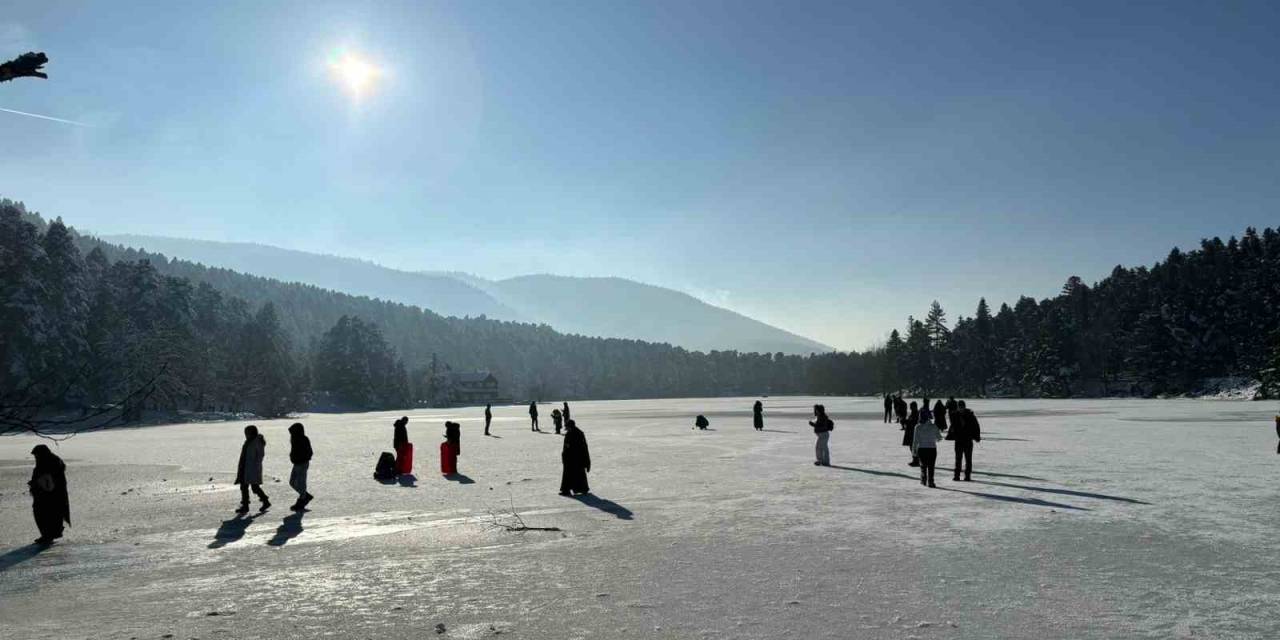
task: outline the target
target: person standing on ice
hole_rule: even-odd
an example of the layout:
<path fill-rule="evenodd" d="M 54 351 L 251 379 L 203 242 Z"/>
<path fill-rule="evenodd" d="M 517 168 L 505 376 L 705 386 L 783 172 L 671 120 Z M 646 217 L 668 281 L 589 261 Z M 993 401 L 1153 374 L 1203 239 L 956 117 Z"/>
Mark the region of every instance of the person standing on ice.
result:
<path fill-rule="evenodd" d="M 921 473 L 921 484 L 935 489 L 934 477 L 937 454 L 937 442 L 941 437 L 941 433 L 937 425 L 932 421 L 932 412 L 925 408 L 920 414 L 920 420 L 914 429 L 913 442 L 912 447 L 914 456 L 919 462 Z"/>
<path fill-rule="evenodd" d="M 409 438 L 407 432 L 407 424 L 408 420 L 407 416 L 403 416 L 393 423 L 393 448 L 398 454 L 402 446 L 409 443 Z"/>
<path fill-rule="evenodd" d="M 490 435 L 490 426 L 492 418 L 491 408 L 491 404 L 486 404 L 484 415 L 484 435 Z"/>
<path fill-rule="evenodd" d="M 529 413 L 531 420 L 531 431 L 535 432 L 540 431 L 538 423 L 538 411 L 536 401 L 530 403 L 529 408 Z"/>
<path fill-rule="evenodd" d="M 891 423 L 894 403 L 891 395 L 886 394 L 883 401 L 884 411 L 884 423 Z"/>
<path fill-rule="evenodd" d="M 756 400 L 753 406 L 753 421 L 754 429 L 758 431 L 762 431 L 764 427 L 763 416 L 763 406 L 761 400 Z"/>
<path fill-rule="evenodd" d="M 563 416 L 559 408 L 552 410 L 551 416 L 555 434 L 560 434 L 562 430 Z"/>
<path fill-rule="evenodd" d="M 41 536 L 34 541 L 37 545 L 52 545 L 56 539 L 63 537 L 64 524 L 70 525 L 69 504 L 65 471 L 65 463 L 45 445 L 41 444 L 33 448 L 31 453 L 35 459 L 35 464 L 29 484 L 29 489 L 33 500 L 32 507 L 34 519 Z"/>
<path fill-rule="evenodd" d="M 563 404 L 562 416 L 563 420 L 567 423 L 571 418 L 570 409 L 569 405 L 566 400 Z"/>
<path fill-rule="evenodd" d="M 587 441 L 584 434 L 577 426 L 575 421 L 569 420 L 565 422 L 566 430 L 562 452 L 562 479 L 559 494 L 563 496 L 586 494 L 590 492 L 587 476 L 591 468 L 591 461 Z"/>
<path fill-rule="evenodd" d="M 817 437 L 815 448 L 815 454 L 816 460 L 814 464 L 818 466 L 831 466 L 830 462 L 829 441 L 830 434 L 834 427 L 834 422 L 827 416 L 824 405 L 816 404 L 814 408 L 815 420 L 809 422 Z"/>
<path fill-rule="evenodd" d="M 914 429 L 919 421 L 919 412 L 917 403 L 914 400 L 909 407 L 909 413 L 902 422 L 904 435 L 903 434 L 902 445 L 911 448 L 914 441 Z M 919 466 L 918 458 L 914 454 L 913 449 L 913 456 L 908 466 L 915 467 Z"/>
<path fill-rule="evenodd" d="M 902 398 L 900 394 L 894 397 L 894 408 L 897 420 L 904 430 L 905 428 L 905 420 L 907 416 L 908 407 L 906 402 Z"/>
<path fill-rule="evenodd" d="M 955 464 L 953 481 L 960 481 L 961 465 L 962 457 L 964 460 L 964 481 L 971 481 L 973 444 L 981 441 L 980 425 L 973 411 L 967 408 L 964 401 L 959 401 L 949 436 L 954 435 L 955 451 Z"/>
<path fill-rule="evenodd" d="M 943 403 L 939 398 L 934 405 L 931 414 L 933 421 L 937 426 L 939 430 L 945 432 L 948 428 L 947 414 Z"/>
<path fill-rule="evenodd" d="M 289 427 L 290 439 L 290 460 L 293 465 L 288 483 L 298 494 L 298 500 L 289 508 L 294 511 L 303 510 L 313 497 L 307 490 L 307 483 L 309 464 L 313 455 L 312 447 L 309 439 L 305 434 L 303 423 L 294 423 Z"/>
<path fill-rule="evenodd" d="M 240 454 L 235 482 L 240 487 L 241 501 L 236 513 L 247 513 L 249 509 L 249 493 L 251 489 L 260 501 L 260 510 L 265 512 L 270 506 L 270 500 L 261 487 L 263 480 L 263 462 L 265 455 L 265 438 L 259 434 L 258 429 L 255 425 L 249 425 L 244 428 L 245 439 Z"/>

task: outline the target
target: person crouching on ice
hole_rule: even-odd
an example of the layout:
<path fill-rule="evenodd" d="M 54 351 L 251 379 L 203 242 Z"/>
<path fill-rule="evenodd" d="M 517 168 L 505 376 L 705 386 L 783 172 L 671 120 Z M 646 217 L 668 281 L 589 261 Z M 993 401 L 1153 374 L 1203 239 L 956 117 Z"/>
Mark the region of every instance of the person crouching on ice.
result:
<path fill-rule="evenodd" d="M 590 492 L 587 475 L 591 468 L 591 461 L 587 441 L 584 434 L 577 426 L 574 420 L 567 420 L 565 426 L 566 430 L 562 452 L 562 460 L 563 468 L 560 495 L 565 496 L 586 494 Z"/>

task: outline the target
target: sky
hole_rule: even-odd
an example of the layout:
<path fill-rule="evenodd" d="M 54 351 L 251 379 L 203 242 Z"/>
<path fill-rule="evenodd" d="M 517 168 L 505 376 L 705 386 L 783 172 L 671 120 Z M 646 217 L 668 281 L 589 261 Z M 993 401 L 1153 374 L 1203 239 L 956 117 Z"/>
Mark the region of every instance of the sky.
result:
<path fill-rule="evenodd" d="M 1204 237 L 1240 235 L 1247 226 L 1275 226 L 1280 184 L 1279 2 L 612 2 L 273 2 L 71 3 L 17 2 L 0 14 L 0 58 L 35 49 L 49 54 L 48 79 L 0 83 L 0 108 L 66 119 L 78 125 L 0 112 L 0 195 L 89 231 L 245 241 L 362 258 L 405 270 L 459 270 L 494 279 L 532 273 L 625 277 L 680 290 L 842 349 L 873 346 L 938 299 L 951 318 L 972 314 L 979 297 L 1012 304 L 1019 295 L 1053 296 L 1071 274 L 1095 282 L 1117 265 L 1149 264 Z M 341 52 L 359 56 L 380 72 L 361 95 L 345 89 L 329 66 Z"/>

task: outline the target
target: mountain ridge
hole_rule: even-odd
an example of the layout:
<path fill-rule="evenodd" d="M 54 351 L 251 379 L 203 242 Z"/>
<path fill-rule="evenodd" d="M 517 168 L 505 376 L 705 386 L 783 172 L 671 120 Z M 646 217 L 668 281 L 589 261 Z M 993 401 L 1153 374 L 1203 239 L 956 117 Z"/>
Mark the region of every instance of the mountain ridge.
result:
<path fill-rule="evenodd" d="M 563 332 L 591 336 L 632 339 L 671 344 L 692 350 L 799 354 L 834 351 L 822 343 L 708 303 L 682 291 L 613 276 L 576 277 L 551 274 L 531 274 L 493 280 L 458 271 L 405 271 L 364 259 L 294 250 L 257 242 L 228 242 L 133 234 L 101 234 L 106 241 L 241 272 L 418 306 L 446 316 L 479 317 L 546 324 Z"/>

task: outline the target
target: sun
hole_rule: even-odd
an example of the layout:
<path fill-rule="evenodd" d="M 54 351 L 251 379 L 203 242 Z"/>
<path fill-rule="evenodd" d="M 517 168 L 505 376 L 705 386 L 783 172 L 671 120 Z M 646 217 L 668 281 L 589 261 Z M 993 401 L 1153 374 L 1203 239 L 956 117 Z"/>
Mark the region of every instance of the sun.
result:
<path fill-rule="evenodd" d="M 360 55 L 348 52 L 340 54 L 329 66 L 335 78 L 349 94 L 356 98 L 362 97 L 368 93 L 382 74 L 379 68 Z"/>

